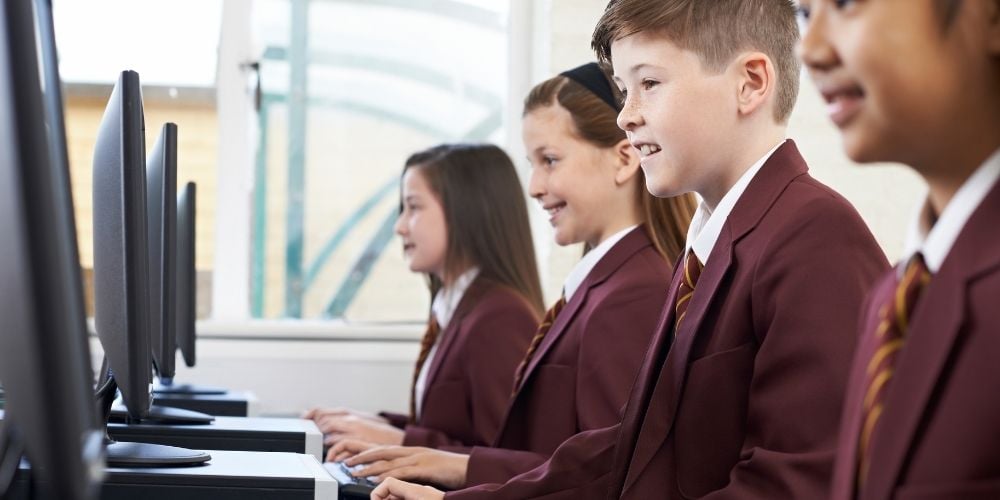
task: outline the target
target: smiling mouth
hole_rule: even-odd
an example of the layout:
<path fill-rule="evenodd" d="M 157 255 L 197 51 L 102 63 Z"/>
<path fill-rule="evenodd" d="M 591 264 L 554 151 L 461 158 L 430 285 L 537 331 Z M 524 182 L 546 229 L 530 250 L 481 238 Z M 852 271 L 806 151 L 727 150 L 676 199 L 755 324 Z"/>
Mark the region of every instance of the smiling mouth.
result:
<path fill-rule="evenodd" d="M 555 204 L 544 206 L 543 209 L 549 214 L 550 218 L 550 222 L 554 222 L 555 218 L 561 213 L 566 206 L 566 202 L 561 202 Z"/>
<path fill-rule="evenodd" d="M 857 115 L 860 110 L 865 96 L 864 92 L 860 87 L 854 86 L 851 86 L 823 92 L 823 96 L 827 104 L 827 111 L 829 118 L 839 127 L 844 127 Z"/>
<path fill-rule="evenodd" d="M 409 253 L 414 249 L 415 245 L 411 243 L 409 243 L 403 245 L 403 249 L 404 253 Z"/>
<path fill-rule="evenodd" d="M 663 149 L 657 145 L 653 144 L 642 144 L 637 146 L 634 146 L 639 152 L 641 159 L 645 159 L 658 153 Z"/>

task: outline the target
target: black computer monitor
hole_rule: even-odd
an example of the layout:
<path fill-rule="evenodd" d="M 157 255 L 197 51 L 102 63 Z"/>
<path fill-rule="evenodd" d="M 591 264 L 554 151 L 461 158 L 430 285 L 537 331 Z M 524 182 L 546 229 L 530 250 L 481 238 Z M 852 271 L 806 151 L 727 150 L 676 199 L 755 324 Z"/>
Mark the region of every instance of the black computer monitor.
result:
<path fill-rule="evenodd" d="M 0 319 L 0 373 L 6 396 L 0 468 L 7 472 L 18 465 L 22 449 L 30 462 L 37 485 L 37 498 L 92 499 L 97 494 L 103 470 L 103 436 L 96 417 L 82 289 L 62 113 L 62 102 L 50 5 L 47 0 L 0 2 L 0 236 Z M 0 484 L 0 497 L 9 485 Z"/>
<path fill-rule="evenodd" d="M 93 185 L 95 325 L 104 350 L 109 371 L 101 378 L 120 388 L 130 421 L 140 421 L 150 415 L 152 368 L 150 338 L 151 329 L 149 263 L 147 221 L 144 122 L 139 75 L 132 71 L 123 71 L 114 87 L 98 131 L 94 156 Z M 126 446 L 108 445 L 108 464 L 124 465 L 177 464 L 202 463 L 210 458 L 207 454 L 184 449 L 136 443 L 119 443 Z M 105 414 L 110 412 L 111 398 L 104 397 L 102 403 Z"/>
<path fill-rule="evenodd" d="M 177 204 L 177 252 L 178 275 L 177 288 L 179 292 L 176 313 L 176 343 L 187 367 L 194 367 L 196 362 L 196 309 L 197 305 L 196 262 L 196 183 L 188 182 L 178 195 Z"/>
<path fill-rule="evenodd" d="M 147 226 L 149 237 L 149 256 L 150 272 L 149 276 L 151 299 L 150 306 L 153 361 L 161 380 L 171 380 L 175 373 L 176 344 L 175 313 L 178 293 L 177 236 L 176 172 L 177 168 L 177 126 L 173 123 L 165 123 L 146 163 L 147 199 Z"/>
<path fill-rule="evenodd" d="M 176 316 L 173 323 L 175 343 L 170 356 L 173 362 L 176 348 L 181 351 L 185 364 L 189 367 L 194 367 L 196 360 L 196 306 L 197 302 L 196 263 L 196 184 L 189 181 L 180 191 L 177 198 L 176 237 L 176 262 L 177 278 L 176 285 L 177 295 L 175 305 Z M 171 377 L 166 377 L 161 369 L 160 384 L 154 387 L 154 394 L 165 395 L 215 395 L 224 394 L 228 391 L 223 388 L 183 383 L 178 385 Z"/>

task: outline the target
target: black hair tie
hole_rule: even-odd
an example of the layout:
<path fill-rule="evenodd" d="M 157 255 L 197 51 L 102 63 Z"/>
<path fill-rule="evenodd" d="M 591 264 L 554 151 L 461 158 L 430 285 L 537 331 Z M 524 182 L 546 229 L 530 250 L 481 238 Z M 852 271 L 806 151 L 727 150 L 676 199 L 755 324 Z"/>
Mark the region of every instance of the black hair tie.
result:
<path fill-rule="evenodd" d="M 617 112 L 622 111 L 621 103 L 616 98 L 606 75 L 599 65 L 594 61 L 564 72 L 560 75 L 565 76 L 578 83 L 593 93 Z"/>

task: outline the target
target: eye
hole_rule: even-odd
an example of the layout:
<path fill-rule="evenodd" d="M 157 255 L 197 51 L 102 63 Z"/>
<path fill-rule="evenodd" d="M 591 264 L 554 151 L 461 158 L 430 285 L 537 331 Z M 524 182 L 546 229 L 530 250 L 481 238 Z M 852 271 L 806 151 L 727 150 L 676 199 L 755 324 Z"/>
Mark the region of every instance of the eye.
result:
<path fill-rule="evenodd" d="M 836 5 L 838 9 L 842 9 L 854 3 L 854 0 L 835 0 L 835 5 Z"/>
<path fill-rule="evenodd" d="M 548 167 L 552 167 L 559 160 L 557 157 L 550 155 L 545 155 L 547 156 L 543 156 L 542 161 L 543 159 L 543 164 Z"/>
<path fill-rule="evenodd" d="M 811 9 L 804 5 L 799 5 L 797 9 L 796 8 L 797 13 L 797 17 L 801 20 L 808 21 L 810 17 Z"/>
<path fill-rule="evenodd" d="M 649 79 L 643 79 L 641 83 L 643 89 L 648 91 L 660 83 L 656 81 Z"/>

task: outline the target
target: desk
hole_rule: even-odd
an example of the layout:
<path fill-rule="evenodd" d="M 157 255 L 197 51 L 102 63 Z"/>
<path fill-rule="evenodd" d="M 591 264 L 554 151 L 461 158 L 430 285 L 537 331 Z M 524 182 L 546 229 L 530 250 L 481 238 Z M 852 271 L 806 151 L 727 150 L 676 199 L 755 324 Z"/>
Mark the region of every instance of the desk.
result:
<path fill-rule="evenodd" d="M 209 451 L 213 458 L 207 465 L 188 468 L 108 468 L 100 499 L 107 500 L 241 500 L 250 498 L 257 500 L 337 500 L 339 486 L 314 457 L 302 454 L 223 451 Z M 27 500 L 28 469 L 22 464 L 8 493 L 11 500 Z"/>
<path fill-rule="evenodd" d="M 195 411 L 215 416 L 244 417 L 254 417 L 259 414 L 259 410 L 256 397 L 251 391 L 228 391 L 223 394 L 191 394 L 153 393 L 154 404 L 158 405 Z"/>
<path fill-rule="evenodd" d="M 218 417 L 212 424 L 204 425 L 122 424 L 108 423 L 108 433 L 111 438 L 120 441 L 142 442 L 175 446 L 193 449 L 304 453 L 322 461 L 322 435 L 313 421 L 295 418 Z"/>

